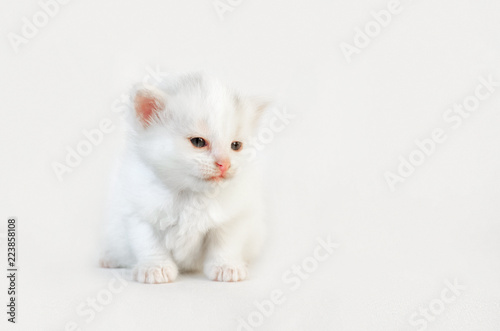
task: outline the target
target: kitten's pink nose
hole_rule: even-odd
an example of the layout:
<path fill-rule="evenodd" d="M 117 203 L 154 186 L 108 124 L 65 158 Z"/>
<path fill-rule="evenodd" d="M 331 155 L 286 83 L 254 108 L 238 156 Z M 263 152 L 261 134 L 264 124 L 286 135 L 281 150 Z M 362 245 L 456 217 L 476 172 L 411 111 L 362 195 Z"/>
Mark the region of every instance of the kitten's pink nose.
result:
<path fill-rule="evenodd" d="M 230 168 L 231 164 L 229 160 L 227 159 L 223 160 L 219 160 L 215 162 L 216 164 L 219 168 L 221 172 L 221 176 L 224 176 L 225 172 Z"/>

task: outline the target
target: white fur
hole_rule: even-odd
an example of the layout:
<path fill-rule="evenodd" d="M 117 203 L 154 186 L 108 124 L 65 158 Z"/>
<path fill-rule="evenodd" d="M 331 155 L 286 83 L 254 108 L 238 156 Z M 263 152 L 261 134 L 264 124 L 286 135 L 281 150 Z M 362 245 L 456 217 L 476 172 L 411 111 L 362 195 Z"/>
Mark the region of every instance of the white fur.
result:
<path fill-rule="evenodd" d="M 221 281 L 236 281 L 244 279 L 247 274 L 247 264 L 257 252 L 263 237 L 262 210 L 259 188 L 259 176 L 255 163 L 249 161 L 245 151 L 256 128 L 261 106 L 251 99 L 243 98 L 216 81 L 197 74 L 175 77 L 157 87 L 139 87 L 164 102 L 164 107 L 145 128 L 133 109 L 130 117 L 128 137 L 125 151 L 113 181 L 105 237 L 105 247 L 101 262 L 102 267 L 133 267 L 136 281 L 147 283 L 161 283 L 173 281 L 180 271 L 193 271 L 202 269 L 209 279 Z M 232 162 L 226 178 L 215 182 L 206 179 L 217 174 L 218 170 L 215 159 L 227 158 Z M 210 148 L 196 148 L 190 143 L 189 137 L 202 137 L 210 141 Z M 235 151 L 230 148 L 233 141 L 243 141 L 243 150 Z"/>

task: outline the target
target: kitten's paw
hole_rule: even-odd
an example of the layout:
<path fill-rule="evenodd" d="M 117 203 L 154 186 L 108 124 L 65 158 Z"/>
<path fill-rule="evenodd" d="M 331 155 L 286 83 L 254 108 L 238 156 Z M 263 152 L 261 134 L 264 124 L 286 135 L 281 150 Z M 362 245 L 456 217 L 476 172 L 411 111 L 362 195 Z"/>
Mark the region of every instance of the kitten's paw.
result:
<path fill-rule="evenodd" d="M 99 261 L 99 266 L 102 268 L 120 268 L 121 266 L 120 264 L 111 259 L 106 258 L 102 257 Z"/>
<path fill-rule="evenodd" d="M 213 265 L 207 266 L 205 269 L 205 273 L 207 277 L 211 280 L 218 281 L 230 282 L 241 281 L 246 278 L 248 273 L 246 265 L 242 263 L 240 264 L 235 264 Z"/>
<path fill-rule="evenodd" d="M 136 281 L 143 283 L 151 284 L 155 284 L 171 282 L 175 280 L 178 274 L 178 269 L 176 265 L 172 263 L 168 263 L 166 264 L 140 264 L 135 267 L 133 271 L 133 276 Z"/>

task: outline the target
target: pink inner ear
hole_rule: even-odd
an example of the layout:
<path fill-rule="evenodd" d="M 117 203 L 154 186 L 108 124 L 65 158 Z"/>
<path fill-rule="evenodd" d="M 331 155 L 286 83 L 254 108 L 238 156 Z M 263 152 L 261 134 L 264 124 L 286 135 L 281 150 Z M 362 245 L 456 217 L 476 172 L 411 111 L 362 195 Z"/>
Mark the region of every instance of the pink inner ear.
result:
<path fill-rule="evenodd" d="M 147 92 L 141 91 L 137 93 L 135 100 L 135 109 L 138 116 L 144 126 L 145 127 L 149 125 L 150 121 L 154 114 L 158 112 L 164 108 L 164 104 L 162 100 L 160 100 L 156 97 Z"/>

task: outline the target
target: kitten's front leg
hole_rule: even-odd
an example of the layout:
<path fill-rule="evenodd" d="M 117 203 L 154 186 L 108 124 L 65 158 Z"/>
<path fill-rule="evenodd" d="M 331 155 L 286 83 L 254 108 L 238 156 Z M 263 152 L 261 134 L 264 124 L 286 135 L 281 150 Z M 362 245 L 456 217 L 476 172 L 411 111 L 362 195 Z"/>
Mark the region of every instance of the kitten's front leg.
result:
<path fill-rule="evenodd" d="M 219 228 L 213 229 L 207 234 L 206 247 L 206 254 L 204 266 L 204 273 L 210 279 L 216 281 L 223 281 L 228 282 L 244 280 L 247 276 L 247 265 L 243 258 L 243 251 L 246 237 L 243 226 L 237 223 L 225 224 Z"/>
<path fill-rule="evenodd" d="M 136 222 L 131 228 L 130 238 L 133 251 L 137 259 L 137 263 L 133 270 L 134 279 L 139 282 L 151 284 L 158 283 L 165 283 L 174 281 L 178 274 L 178 268 L 164 244 L 162 236 L 151 224 L 144 222 Z"/>

